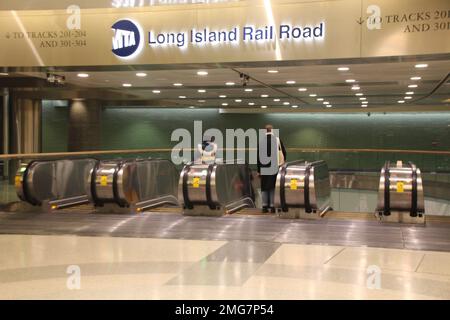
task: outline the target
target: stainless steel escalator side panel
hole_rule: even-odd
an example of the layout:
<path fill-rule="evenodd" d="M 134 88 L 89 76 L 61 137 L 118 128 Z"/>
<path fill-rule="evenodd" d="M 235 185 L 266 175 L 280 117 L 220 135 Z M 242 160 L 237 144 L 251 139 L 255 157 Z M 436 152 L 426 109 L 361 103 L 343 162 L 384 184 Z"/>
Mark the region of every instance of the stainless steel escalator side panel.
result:
<path fill-rule="evenodd" d="M 400 160 L 397 164 L 395 163 L 386 162 L 380 173 L 380 178 L 377 205 L 376 212 L 382 221 L 393 222 L 420 223 L 425 223 L 425 215 L 424 196 L 423 183 L 420 170 L 412 162 L 405 166 Z"/>
<path fill-rule="evenodd" d="M 274 205 L 282 210 L 281 216 L 293 218 L 299 217 L 313 213 L 319 215 L 331 208 L 331 198 L 330 177 L 327 164 L 323 161 L 308 162 L 304 161 L 293 161 L 282 166 L 279 171 L 276 182 Z M 286 212 L 291 210 L 292 214 Z"/>
<path fill-rule="evenodd" d="M 94 183 L 95 187 L 95 192 L 98 200 L 103 203 L 113 202 L 114 196 L 113 185 L 114 175 L 117 168 L 118 163 L 115 161 L 101 161 L 99 164 L 95 173 L 95 179 Z"/>

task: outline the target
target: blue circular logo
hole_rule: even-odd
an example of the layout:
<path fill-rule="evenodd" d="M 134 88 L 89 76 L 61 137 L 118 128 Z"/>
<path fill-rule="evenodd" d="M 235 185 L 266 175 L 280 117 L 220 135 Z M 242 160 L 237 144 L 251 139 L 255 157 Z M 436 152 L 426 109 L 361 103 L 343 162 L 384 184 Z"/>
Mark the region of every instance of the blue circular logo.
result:
<path fill-rule="evenodd" d="M 141 42 L 141 32 L 140 28 L 136 23 L 132 21 L 127 19 L 123 19 L 116 22 L 112 25 L 113 34 L 112 41 L 112 52 L 117 56 L 123 58 L 131 58 L 135 56 L 142 49 Z"/>

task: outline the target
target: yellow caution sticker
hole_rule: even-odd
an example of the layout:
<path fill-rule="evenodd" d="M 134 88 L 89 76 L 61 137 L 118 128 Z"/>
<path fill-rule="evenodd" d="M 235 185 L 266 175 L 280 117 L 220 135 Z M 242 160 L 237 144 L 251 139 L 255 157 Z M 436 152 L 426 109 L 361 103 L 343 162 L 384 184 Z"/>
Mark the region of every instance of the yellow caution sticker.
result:
<path fill-rule="evenodd" d="M 298 189 L 297 184 L 297 179 L 291 179 L 290 182 L 290 189 L 292 190 L 296 190 Z"/>
<path fill-rule="evenodd" d="M 100 185 L 103 186 L 107 186 L 108 182 L 107 176 L 101 176 L 100 179 Z"/>
<path fill-rule="evenodd" d="M 404 182 L 397 182 L 397 192 L 399 193 L 403 193 L 404 191 Z"/>
<path fill-rule="evenodd" d="M 16 187 L 20 187 L 21 185 L 21 176 L 15 176 L 15 185 Z"/>
<path fill-rule="evenodd" d="M 192 184 L 193 188 L 199 188 L 200 184 L 200 178 L 198 177 L 193 177 Z"/>

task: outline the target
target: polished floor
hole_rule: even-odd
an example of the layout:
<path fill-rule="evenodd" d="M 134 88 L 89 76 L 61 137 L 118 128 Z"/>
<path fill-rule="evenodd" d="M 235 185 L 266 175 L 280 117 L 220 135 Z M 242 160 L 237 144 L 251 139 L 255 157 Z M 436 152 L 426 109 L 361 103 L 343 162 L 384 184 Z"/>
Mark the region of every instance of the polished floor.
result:
<path fill-rule="evenodd" d="M 318 221 L 281 219 L 274 216 L 255 216 L 243 214 L 220 217 L 190 217 L 171 212 L 150 212 L 137 215 L 88 213 L 77 209 L 51 213 L 36 213 L 0 212 L 0 299 L 450 299 L 450 223 L 431 219 L 426 225 L 384 224 L 373 220 L 370 215 L 349 215 L 339 219 L 332 215 Z"/>
<path fill-rule="evenodd" d="M 450 299 L 450 253 L 399 249 L 299 244 L 259 241 L 235 241 L 137 238 L 64 235 L 0 235 L 0 299 L 7 299 Z"/>

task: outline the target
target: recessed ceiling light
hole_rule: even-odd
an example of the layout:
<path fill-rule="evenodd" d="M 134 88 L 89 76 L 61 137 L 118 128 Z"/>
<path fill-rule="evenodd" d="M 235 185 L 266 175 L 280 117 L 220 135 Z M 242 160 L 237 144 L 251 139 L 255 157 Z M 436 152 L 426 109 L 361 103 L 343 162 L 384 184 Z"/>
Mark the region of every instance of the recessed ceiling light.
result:
<path fill-rule="evenodd" d="M 360 103 L 364 104 L 368 104 L 368 101 L 363 101 Z"/>
<path fill-rule="evenodd" d="M 238 102 L 242 102 L 242 100 L 240 99 L 236 99 L 233 101 L 240 103 Z"/>
<path fill-rule="evenodd" d="M 323 104 L 328 105 L 330 103 L 328 101 L 324 101 Z"/>
<path fill-rule="evenodd" d="M 307 91 L 307 88 L 298 88 L 298 91 L 302 92 Z"/>
<path fill-rule="evenodd" d="M 409 91 L 404 94 L 408 95 L 412 95 L 415 93 L 413 91 Z"/>
<path fill-rule="evenodd" d="M 277 98 L 272 100 L 275 102 L 279 102 L 281 100 Z"/>
<path fill-rule="evenodd" d="M 332 106 L 333 105 L 330 104 L 326 105 L 327 108 L 331 108 Z"/>
<path fill-rule="evenodd" d="M 88 78 L 89 76 L 89 74 L 85 73 L 79 73 L 76 75 L 80 78 Z"/>
<path fill-rule="evenodd" d="M 410 80 L 417 81 L 417 80 L 421 80 L 421 77 L 419 76 L 413 76 L 415 77 L 411 77 Z"/>
<path fill-rule="evenodd" d="M 268 107 L 265 105 L 264 105 L 260 107 L 264 109 Z"/>
<path fill-rule="evenodd" d="M 294 108 L 298 108 L 298 105 L 293 105 L 290 107 Z"/>
<path fill-rule="evenodd" d="M 349 69 L 349 67 L 338 67 L 337 70 L 340 71 L 348 71 Z"/>
<path fill-rule="evenodd" d="M 309 94 L 310 97 L 316 97 L 318 95 L 316 94 Z"/>
<path fill-rule="evenodd" d="M 354 95 L 359 96 L 363 96 L 363 93 L 357 93 Z"/>
<path fill-rule="evenodd" d="M 325 99 L 323 98 L 318 98 L 315 100 L 319 101 L 323 101 Z"/>
<path fill-rule="evenodd" d="M 222 106 L 228 106 L 228 103 L 222 103 Z"/>
<path fill-rule="evenodd" d="M 182 95 L 178 97 L 181 99 L 185 99 L 187 97 Z"/>
<path fill-rule="evenodd" d="M 283 102 L 283 105 L 290 105 L 290 102 Z"/>
<path fill-rule="evenodd" d="M 410 96 L 405 96 L 404 98 L 405 100 L 409 100 L 413 98 Z"/>
<path fill-rule="evenodd" d="M 348 83 L 353 83 L 357 81 L 353 79 L 352 79 L 346 79 L 345 81 Z"/>
<path fill-rule="evenodd" d="M 194 109 L 196 107 L 192 106 L 189 106 L 190 109 Z"/>
<path fill-rule="evenodd" d="M 428 66 L 428 64 L 424 63 L 419 63 L 421 64 L 417 64 L 416 63 L 415 68 L 427 68 Z"/>
<path fill-rule="evenodd" d="M 173 86 L 176 86 L 179 87 L 184 85 L 181 83 L 174 83 Z"/>
<path fill-rule="evenodd" d="M 294 84 L 297 82 L 293 80 L 289 80 L 285 82 L 287 83 L 285 84 Z"/>
<path fill-rule="evenodd" d="M 243 90 L 246 92 L 251 92 L 254 90 L 250 88 L 247 88 Z"/>
<path fill-rule="evenodd" d="M 121 85 L 124 87 L 132 87 L 132 85 L 128 83 L 125 83 Z"/>
<path fill-rule="evenodd" d="M 204 89 L 198 89 L 197 91 L 200 93 L 204 93 L 207 91 Z"/>
<path fill-rule="evenodd" d="M 362 104 L 361 107 L 366 108 L 367 106 L 367 104 Z"/>
<path fill-rule="evenodd" d="M 219 95 L 219 98 L 226 98 L 228 96 L 224 95 Z"/>
<path fill-rule="evenodd" d="M 416 88 L 419 86 L 415 84 L 410 84 L 412 85 L 408 85 L 408 88 Z"/>
<path fill-rule="evenodd" d="M 360 90 L 360 87 L 358 86 L 353 86 L 352 85 L 351 90 Z"/>
<path fill-rule="evenodd" d="M 366 98 L 364 97 L 360 97 L 359 100 L 366 100 Z"/>
<path fill-rule="evenodd" d="M 266 98 L 270 96 L 266 94 L 262 94 L 261 96 L 262 98 Z"/>
<path fill-rule="evenodd" d="M 228 86 L 234 86 L 235 84 L 235 82 L 226 82 L 225 84 Z"/>
<path fill-rule="evenodd" d="M 159 90 L 152 90 L 153 93 L 158 94 L 162 91 Z"/>
<path fill-rule="evenodd" d="M 279 72 L 280 71 L 276 70 L 270 69 L 272 70 L 269 70 L 266 72 L 274 74 Z"/>
<path fill-rule="evenodd" d="M 197 100 L 199 103 L 203 103 L 207 101 L 205 100 Z"/>
<path fill-rule="evenodd" d="M 197 70 L 197 75 L 204 76 L 208 75 L 208 72 L 203 70 L 199 70 L 198 72 Z"/>
<path fill-rule="evenodd" d="M 405 102 L 404 100 L 398 100 L 397 102 L 401 104 Z"/>
<path fill-rule="evenodd" d="M 254 102 L 250 102 L 249 101 L 248 105 L 252 106 L 256 104 Z"/>
<path fill-rule="evenodd" d="M 145 77 L 148 75 L 146 73 L 140 72 L 135 74 L 137 75 L 135 76 L 140 77 Z"/>

